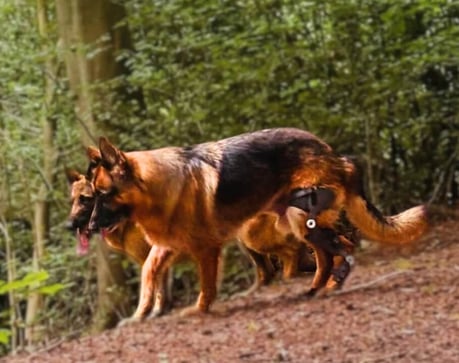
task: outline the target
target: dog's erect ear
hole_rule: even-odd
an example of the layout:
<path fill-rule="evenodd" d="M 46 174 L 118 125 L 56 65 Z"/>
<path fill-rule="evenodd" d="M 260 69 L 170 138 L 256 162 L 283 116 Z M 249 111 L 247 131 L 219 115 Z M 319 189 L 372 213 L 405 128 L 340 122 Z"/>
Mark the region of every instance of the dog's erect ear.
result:
<path fill-rule="evenodd" d="M 101 153 L 98 148 L 92 146 L 88 146 L 87 149 L 87 155 L 88 157 L 90 162 L 95 164 L 99 164 L 102 158 Z"/>
<path fill-rule="evenodd" d="M 86 175 L 89 180 L 91 180 L 94 176 L 95 169 L 101 164 L 102 158 L 101 154 L 98 148 L 92 146 L 88 146 L 86 151 L 89 161 L 88 169 L 87 170 Z"/>
<path fill-rule="evenodd" d="M 74 169 L 66 168 L 65 171 L 66 176 L 69 184 L 71 184 L 79 180 L 80 180 L 82 174 L 77 171 Z"/>
<path fill-rule="evenodd" d="M 109 142 L 107 138 L 101 136 L 99 142 L 99 147 L 101 155 L 102 161 L 108 165 L 110 169 L 116 166 L 122 166 L 125 164 L 126 160 L 122 152 Z"/>

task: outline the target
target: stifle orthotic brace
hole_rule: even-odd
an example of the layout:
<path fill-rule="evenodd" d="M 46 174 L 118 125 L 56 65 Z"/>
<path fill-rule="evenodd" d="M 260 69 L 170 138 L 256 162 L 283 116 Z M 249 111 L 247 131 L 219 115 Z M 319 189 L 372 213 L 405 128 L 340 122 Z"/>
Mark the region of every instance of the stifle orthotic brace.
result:
<path fill-rule="evenodd" d="M 335 195 L 332 190 L 324 188 L 307 188 L 294 191 L 291 196 L 289 205 L 303 210 L 308 213 L 308 218 L 306 222 L 308 233 L 304 237 L 313 244 L 322 249 L 335 256 L 340 255 L 346 260 L 333 274 L 335 278 L 338 282 L 346 277 L 349 272 L 351 266 L 354 262 L 354 258 L 347 253 L 345 246 L 341 241 L 340 237 L 334 230 L 329 228 L 317 227 L 316 217 L 324 210 L 330 208 L 334 201 Z"/>

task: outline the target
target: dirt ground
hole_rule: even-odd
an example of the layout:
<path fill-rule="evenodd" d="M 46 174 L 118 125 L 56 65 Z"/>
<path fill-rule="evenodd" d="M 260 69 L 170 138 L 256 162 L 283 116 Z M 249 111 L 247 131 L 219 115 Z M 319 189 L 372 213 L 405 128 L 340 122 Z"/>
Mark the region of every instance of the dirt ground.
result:
<path fill-rule="evenodd" d="M 356 255 L 357 263 L 343 290 L 332 296 L 308 300 L 302 296 L 310 282 L 310 276 L 273 284 L 249 296 L 234 297 L 225 301 L 219 300 L 214 304 L 212 314 L 188 318 L 179 317 L 178 311 L 160 318 L 108 331 L 96 336 L 91 336 L 69 341 L 61 341 L 37 352 L 4 358 L 1 362 L 157 362 L 161 363 L 184 362 L 378 362 L 459 362 L 459 224 L 457 219 L 439 223 L 415 248 L 399 250 L 369 247 Z"/>

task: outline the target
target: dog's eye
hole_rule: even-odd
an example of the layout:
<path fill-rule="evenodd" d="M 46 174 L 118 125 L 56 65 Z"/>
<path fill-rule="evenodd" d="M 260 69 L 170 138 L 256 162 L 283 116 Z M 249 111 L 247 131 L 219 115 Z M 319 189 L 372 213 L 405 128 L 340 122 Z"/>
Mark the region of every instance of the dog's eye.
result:
<path fill-rule="evenodd" d="M 86 196 L 82 195 L 80 195 L 79 198 L 79 202 L 82 204 L 87 204 L 93 201 L 93 198 L 91 197 Z"/>

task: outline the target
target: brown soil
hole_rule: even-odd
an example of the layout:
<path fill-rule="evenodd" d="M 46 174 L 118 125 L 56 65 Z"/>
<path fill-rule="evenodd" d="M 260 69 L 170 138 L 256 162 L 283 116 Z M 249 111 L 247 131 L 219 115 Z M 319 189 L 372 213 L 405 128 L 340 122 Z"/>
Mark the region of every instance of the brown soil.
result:
<path fill-rule="evenodd" d="M 249 296 L 241 296 L 214 303 L 212 315 L 181 318 L 177 311 L 160 318 L 108 331 L 96 336 L 91 336 L 69 341 L 62 341 L 37 352 L 4 358 L 1 362 L 231 362 L 432 362 L 459 362 L 459 224 L 455 221 L 447 221 L 436 226 L 414 249 L 394 250 L 369 248 L 357 255 L 357 263 L 343 290 L 336 295 L 308 300 L 302 296 L 310 282 L 310 276 L 273 284 Z"/>

